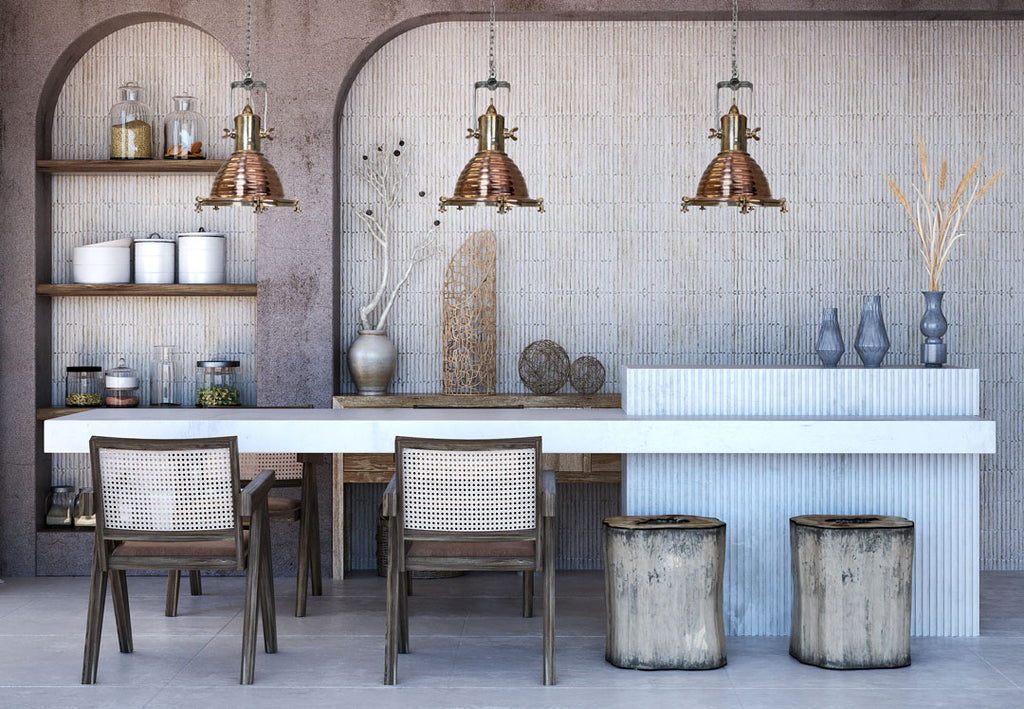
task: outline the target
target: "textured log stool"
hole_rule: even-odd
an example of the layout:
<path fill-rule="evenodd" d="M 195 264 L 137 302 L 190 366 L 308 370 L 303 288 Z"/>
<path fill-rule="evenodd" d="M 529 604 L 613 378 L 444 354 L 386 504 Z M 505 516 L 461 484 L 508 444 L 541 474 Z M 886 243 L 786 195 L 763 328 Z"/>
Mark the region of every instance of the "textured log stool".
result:
<path fill-rule="evenodd" d="M 914 522 L 900 517 L 807 515 L 790 518 L 793 597 L 790 654 L 801 662 L 831 669 L 895 668 L 910 665 L 911 581 L 914 540 Z"/>
<path fill-rule="evenodd" d="M 722 601 L 726 524 L 715 518 L 670 515 L 655 517 L 620 516 L 605 519 L 602 532 L 605 567 L 605 591 L 607 614 L 606 660 L 619 667 L 637 669 L 713 669 L 726 665 L 726 653 Z"/>

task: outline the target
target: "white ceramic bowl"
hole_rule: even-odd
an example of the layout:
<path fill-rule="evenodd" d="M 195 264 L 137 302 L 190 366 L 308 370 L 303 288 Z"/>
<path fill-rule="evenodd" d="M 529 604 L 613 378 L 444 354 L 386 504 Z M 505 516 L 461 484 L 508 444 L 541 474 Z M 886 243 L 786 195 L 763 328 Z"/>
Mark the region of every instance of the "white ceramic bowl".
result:
<path fill-rule="evenodd" d="M 131 282 L 131 257 L 130 248 L 123 246 L 92 245 L 73 248 L 72 275 L 74 283 L 85 284 L 114 284 Z"/>

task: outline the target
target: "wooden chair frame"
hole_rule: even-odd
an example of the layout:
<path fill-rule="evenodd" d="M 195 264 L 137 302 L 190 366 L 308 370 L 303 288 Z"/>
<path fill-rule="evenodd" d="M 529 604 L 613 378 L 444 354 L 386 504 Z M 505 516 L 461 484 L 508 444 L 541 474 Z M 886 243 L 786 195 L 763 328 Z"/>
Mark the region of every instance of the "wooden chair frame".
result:
<path fill-rule="evenodd" d="M 297 459 L 302 465 L 302 475 L 300 479 L 275 479 L 274 488 L 301 487 L 299 509 L 280 512 L 270 511 L 269 518 L 271 522 L 296 522 L 300 524 L 297 568 L 295 617 L 306 616 L 307 594 L 322 596 L 322 573 L 317 482 L 317 465 L 323 461 L 323 454 L 297 454 Z M 181 570 L 170 570 L 168 577 L 165 611 L 166 617 L 175 617 L 177 613 Z M 199 570 L 193 568 L 189 571 L 190 593 L 193 597 L 202 595 L 201 575 Z"/>
<path fill-rule="evenodd" d="M 553 472 L 541 473 L 541 437 L 464 440 L 397 437 L 395 447 L 395 474 L 384 493 L 382 510 L 389 524 L 389 559 L 387 581 L 384 684 L 396 684 L 398 653 L 409 652 L 408 619 L 409 570 L 441 571 L 446 570 L 514 570 L 523 572 L 523 616 L 532 616 L 533 575 L 536 570 L 543 573 L 544 616 L 543 627 L 543 681 L 545 685 L 555 685 L 554 588 L 554 541 L 555 481 Z M 480 451 L 533 449 L 535 457 L 535 526 L 531 529 L 516 531 L 474 532 L 430 531 L 407 529 L 405 525 L 404 498 L 403 452 L 406 448 L 445 451 Z M 457 543 L 475 542 L 486 548 L 487 543 L 518 541 L 533 542 L 534 554 L 527 556 L 407 556 L 407 543 L 417 541 Z"/>
<path fill-rule="evenodd" d="M 240 683 L 250 685 L 253 681 L 258 613 L 262 618 L 264 644 L 266 653 L 277 652 L 277 635 L 268 523 L 267 496 L 274 483 L 274 472 L 262 472 L 241 491 L 236 437 L 193 439 L 131 439 L 93 436 L 89 441 L 93 483 L 96 493 L 96 525 L 82 679 L 83 685 L 96 683 L 107 583 L 109 577 L 120 652 L 131 653 L 133 648 L 126 577 L 126 570 L 159 569 L 230 569 L 247 572 L 243 627 Z M 234 525 L 231 529 L 200 531 L 150 531 L 108 528 L 104 509 L 100 454 L 101 449 L 156 451 L 218 449 L 230 450 Z M 113 552 L 125 542 L 151 542 L 164 544 L 191 543 L 204 541 L 233 541 L 234 553 L 226 556 L 188 556 L 173 554 L 146 556 L 118 556 Z M 243 531 L 242 517 L 250 518 L 248 544 Z"/>

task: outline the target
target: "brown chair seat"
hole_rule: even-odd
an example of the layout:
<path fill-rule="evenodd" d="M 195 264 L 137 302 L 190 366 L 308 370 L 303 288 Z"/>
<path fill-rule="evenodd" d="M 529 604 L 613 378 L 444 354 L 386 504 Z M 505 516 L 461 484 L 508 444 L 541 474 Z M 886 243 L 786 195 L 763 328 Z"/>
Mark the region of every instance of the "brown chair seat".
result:
<path fill-rule="evenodd" d="M 275 519 L 280 515 L 297 516 L 301 510 L 301 501 L 295 498 L 276 496 L 270 496 L 268 499 L 268 507 L 271 517 Z"/>
<path fill-rule="evenodd" d="M 468 558 L 473 557 L 522 557 L 533 558 L 536 551 L 536 543 L 528 541 L 451 542 L 436 541 L 412 541 L 406 543 L 406 561 L 419 557 L 429 558 L 448 557 Z"/>
<path fill-rule="evenodd" d="M 230 540 L 216 540 L 214 541 L 181 541 L 169 542 L 147 541 L 127 541 L 117 546 L 110 555 L 112 559 L 120 557 L 229 557 L 235 555 L 235 543 Z M 243 534 L 244 538 L 243 542 L 247 549 L 249 532 L 247 529 Z"/>

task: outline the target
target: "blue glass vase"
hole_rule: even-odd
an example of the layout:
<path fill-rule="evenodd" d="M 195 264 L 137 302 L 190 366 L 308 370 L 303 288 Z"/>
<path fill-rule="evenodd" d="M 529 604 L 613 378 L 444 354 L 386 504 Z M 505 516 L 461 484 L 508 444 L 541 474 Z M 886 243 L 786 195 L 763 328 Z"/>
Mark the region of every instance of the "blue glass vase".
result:
<path fill-rule="evenodd" d="M 880 304 L 880 296 L 865 296 L 864 303 L 855 341 L 855 349 L 863 364 L 867 368 L 878 368 L 890 347 L 890 342 L 885 327 Z"/>

